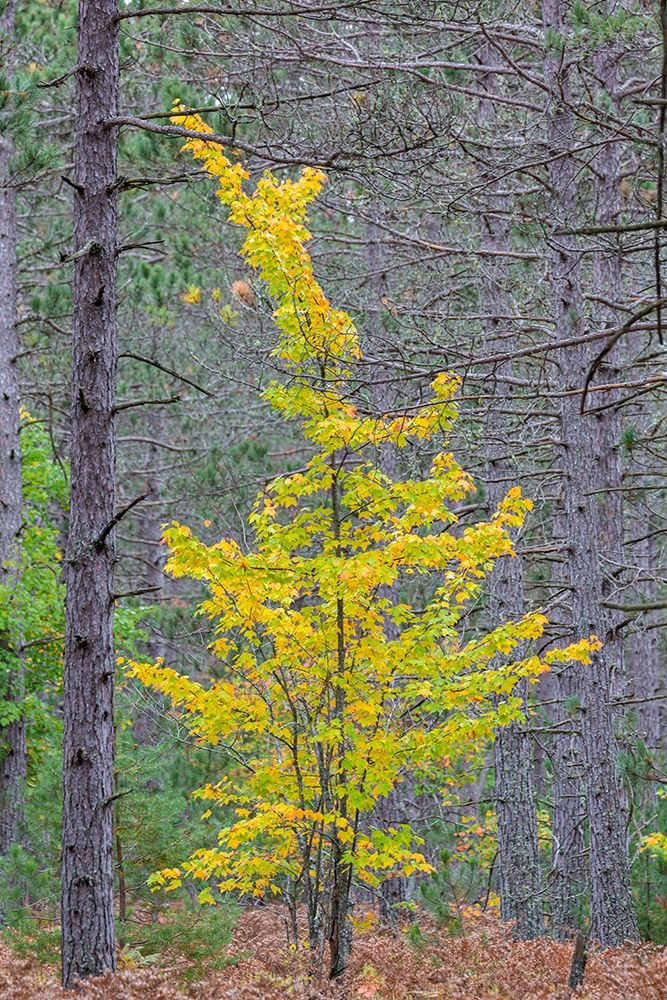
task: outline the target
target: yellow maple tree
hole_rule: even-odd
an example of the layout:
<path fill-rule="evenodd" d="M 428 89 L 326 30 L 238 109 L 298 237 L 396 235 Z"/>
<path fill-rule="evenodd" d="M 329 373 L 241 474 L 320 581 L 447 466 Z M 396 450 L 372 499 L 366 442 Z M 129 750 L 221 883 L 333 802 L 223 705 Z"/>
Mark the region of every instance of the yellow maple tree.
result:
<path fill-rule="evenodd" d="M 489 741 L 497 727 L 521 719 L 524 706 L 513 690 L 524 677 L 534 682 L 553 662 L 587 661 L 595 638 L 537 656 L 524 653 L 544 632 L 546 617 L 535 612 L 463 641 L 460 621 L 497 558 L 513 556 L 512 529 L 520 528 L 532 503 L 513 487 L 490 519 L 462 528 L 454 510 L 476 487 L 445 443 L 456 412 L 457 378 L 443 372 L 433 381 L 430 401 L 401 414 L 374 414 L 352 399 L 351 389 L 361 354 L 358 332 L 350 316 L 332 306 L 314 276 L 306 214 L 326 180 L 322 171 L 306 168 L 294 182 L 265 173 L 250 194 L 245 191 L 246 169 L 227 158 L 205 122 L 178 105 L 171 121 L 202 135 L 184 144 L 218 183 L 217 193 L 231 221 L 247 231 L 241 252 L 276 304 L 274 319 L 279 335 L 275 353 L 289 372 L 289 381 L 271 384 L 264 396 L 283 417 L 298 420 L 313 452 L 305 470 L 276 478 L 258 496 L 249 520 L 254 538 L 252 548 L 228 538 L 209 546 L 177 522 L 164 531 L 170 552 L 168 573 L 205 581 L 210 594 L 198 610 L 214 623 L 213 649 L 226 666 L 223 679 L 203 686 L 161 663 L 128 663 L 129 674 L 170 699 L 199 743 L 227 747 L 235 768 L 193 794 L 206 802 L 205 820 L 218 808 L 234 815 L 194 856 L 153 876 L 152 885 L 175 889 L 185 877 L 205 883 L 199 899 L 213 903 L 218 892 L 282 896 L 289 903 L 295 927 L 297 904 L 305 905 L 311 946 L 320 962 L 328 940 L 332 978 L 344 971 L 351 940 L 350 899 L 354 882 L 373 888 L 390 876 L 430 871 L 417 835 L 406 825 L 374 826 L 375 805 L 409 774 L 440 766 Z M 427 477 L 391 480 L 374 461 L 379 445 L 404 449 L 416 442 L 440 441 Z M 418 574 L 431 596 L 422 608 L 410 603 L 410 580 Z"/>

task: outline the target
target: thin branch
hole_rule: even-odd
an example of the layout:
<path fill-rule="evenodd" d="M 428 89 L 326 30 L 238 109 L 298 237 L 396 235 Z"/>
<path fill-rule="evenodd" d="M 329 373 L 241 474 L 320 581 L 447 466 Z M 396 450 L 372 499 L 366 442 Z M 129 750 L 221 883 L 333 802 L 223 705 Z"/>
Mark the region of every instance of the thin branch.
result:
<path fill-rule="evenodd" d="M 65 183 L 71 187 L 80 194 L 84 191 L 84 188 L 65 174 L 61 174 L 61 178 Z"/>
<path fill-rule="evenodd" d="M 161 240 L 157 240 L 142 242 L 136 242 L 118 245 L 116 249 L 116 256 L 118 256 L 122 253 L 137 249 L 145 249 L 149 250 L 160 245 L 165 243 L 165 240 L 159 239 Z"/>
<path fill-rule="evenodd" d="M 194 381 L 170 368 L 154 360 L 132 352 L 124 352 L 118 355 L 119 358 L 130 358 L 152 366 L 174 377 L 196 389 L 203 394 L 210 398 L 214 398 L 214 394 Z"/>
<path fill-rule="evenodd" d="M 151 586 L 149 587 L 141 588 L 134 590 L 110 595 L 113 602 L 124 598 L 143 595 L 144 594 L 159 591 L 164 588 L 161 586 Z"/>
<path fill-rule="evenodd" d="M 59 86 L 61 84 L 79 72 L 83 67 L 78 65 L 73 68 L 65 72 L 52 80 L 38 83 L 37 87 L 41 89 L 45 89 Z"/>
<path fill-rule="evenodd" d="M 592 226 L 573 229 L 560 229 L 555 231 L 555 235 L 559 236 L 578 235 L 590 236 L 603 234 L 628 233 L 667 228 L 667 219 L 662 218 L 649 222 Z"/>
<path fill-rule="evenodd" d="M 131 501 L 127 505 L 117 512 L 104 528 L 94 543 L 95 547 L 99 549 L 103 547 L 106 539 L 115 526 L 137 505 L 148 497 L 152 493 L 152 489 L 147 492 L 142 494 Z"/>
<path fill-rule="evenodd" d="M 612 335 L 606 345 L 591 364 L 584 383 L 580 408 L 580 412 L 584 414 L 586 401 L 590 384 L 597 370 L 604 359 L 613 349 L 617 342 L 641 319 L 658 309 L 667 303 L 667 298 L 663 298 L 651 302 L 635 313 Z"/>
<path fill-rule="evenodd" d="M 117 800 L 135 791 L 137 789 L 132 788 L 125 790 L 116 792 L 102 799 L 100 805 L 105 807 L 111 804 Z"/>
<path fill-rule="evenodd" d="M 32 647 L 37 647 L 58 642 L 65 641 L 65 635 L 57 635 L 55 636 L 49 636 L 28 641 L 22 644 L 20 648 L 23 651 Z"/>
<path fill-rule="evenodd" d="M 149 16 L 192 14 L 231 15 L 243 17 L 250 17 L 259 16 L 279 18 L 285 17 L 323 15 L 334 16 L 347 9 L 357 8 L 373 1 L 371 0 L 350 0 L 346 3 L 325 4 L 320 7 L 313 8 L 308 6 L 292 5 L 286 10 L 277 10 L 259 7 L 240 9 L 233 7 L 217 7 L 209 5 L 186 5 L 175 7 L 168 7 L 148 8 L 137 10 L 127 10 L 120 12 L 117 16 L 118 21 L 133 18 Z"/>
<path fill-rule="evenodd" d="M 667 600 L 662 601 L 648 602 L 643 602 L 635 604 L 624 604 L 607 601 L 600 601 L 601 607 L 632 613 L 640 613 L 655 610 L 660 610 L 667 609 Z"/>
<path fill-rule="evenodd" d="M 78 250 L 67 253 L 61 253 L 59 259 L 61 263 L 68 263 L 73 262 L 84 257 L 89 253 L 94 254 L 100 253 L 103 249 L 102 245 L 94 241 L 90 240 L 82 247 Z"/>
<path fill-rule="evenodd" d="M 145 399 L 134 401 L 130 401 L 118 403 L 114 408 L 115 413 L 132 408 L 147 405 L 166 405 L 181 401 L 181 395 L 176 395 L 168 398 L 156 399 Z"/>

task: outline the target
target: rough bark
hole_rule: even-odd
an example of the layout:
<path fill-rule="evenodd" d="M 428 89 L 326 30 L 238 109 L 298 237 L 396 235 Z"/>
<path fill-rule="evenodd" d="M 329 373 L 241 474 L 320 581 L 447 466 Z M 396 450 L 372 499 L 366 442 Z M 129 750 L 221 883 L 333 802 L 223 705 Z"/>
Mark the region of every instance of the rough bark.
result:
<path fill-rule="evenodd" d="M 350 865 L 342 861 L 342 846 L 337 839 L 332 845 L 332 855 L 331 876 L 332 880 L 331 893 L 329 935 L 330 956 L 329 979 L 334 980 L 338 978 L 345 972 L 352 949 L 353 928 L 350 920 L 351 906 L 351 887 L 352 873 Z"/>
<path fill-rule="evenodd" d="M 8 134 L 0 136 L 0 586 L 10 590 L 18 584 L 22 508 L 21 458 L 20 443 L 19 335 L 16 320 L 17 292 L 17 237 L 16 192 L 12 179 L 13 144 Z M 0 858 L 21 838 L 24 807 L 24 789 L 27 762 L 25 720 L 23 714 L 0 730 Z M 24 677 L 19 651 L 20 635 L 15 630 L 0 635 L 0 698 L 18 703 L 23 697 Z M 12 52 L 16 0 L 7 0 L 0 16 L 0 60 L 4 72 L 10 72 L 13 64 Z"/>
<path fill-rule="evenodd" d="M 625 814 L 616 763 L 617 753 L 611 704 L 613 655 L 606 644 L 587 667 L 576 669 L 581 736 L 581 747 L 589 836 L 590 936 L 608 947 L 639 937 L 631 895 Z M 595 421 L 580 412 L 580 398 L 577 394 L 560 398 L 562 490 L 567 540 L 572 632 L 596 634 L 604 644 L 613 639 L 613 627 L 603 607 L 603 574 L 598 546 L 601 530 L 596 490 L 604 487 L 599 471 L 600 440 Z M 579 167 L 574 154 L 574 128 L 569 89 L 569 53 L 552 44 L 545 56 L 545 81 L 549 89 L 547 108 L 547 136 L 553 157 L 549 162 L 550 216 L 555 229 L 571 227 L 577 220 Z M 553 235 L 549 239 L 550 274 L 556 335 L 560 339 L 578 337 L 585 331 L 580 258 L 573 238 Z M 559 389 L 579 388 L 591 359 L 584 345 L 559 351 Z M 543 7 L 544 27 L 564 38 L 569 5 L 557 0 L 545 0 Z"/>
<path fill-rule="evenodd" d="M 663 746 L 665 731 L 665 679 L 659 641 L 660 629 L 656 627 L 656 612 L 649 611 L 642 615 L 629 639 L 628 660 L 629 681 L 625 693 L 637 702 L 630 706 L 636 716 L 638 732 L 651 750 L 660 750 Z M 633 572 L 642 579 L 636 590 L 641 601 L 648 604 L 655 603 L 659 595 L 658 583 L 660 559 L 656 538 L 652 532 L 656 530 L 649 508 L 644 510 L 644 518 L 637 517 L 632 524 L 637 536 L 648 535 L 632 547 Z"/>
<path fill-rule="evenodd" d="M 585 867 L 585 806 L 583 792 L 583 766 L 579 712 L 579 681 L 573 669 L 568 666 L 557 673 L 557 704 L 553 716 L 554 737 L 552 751 L 553 777 L 552 866 L 550 875 L 551 928 L 557 938 L 569 937 L 578 928 L 587 882 Z M 581 326 L 582 291 L 576 249 L 560 240 L 552 243 L 550 266 L 553 296 L 558 309 L 558 335 L 563 339 L 567 334 L 559 327 L 561 323 Z M 563 152 L 573 141 L 569 108 L 565 103 L 569 96 L 566 79 L 561 92 L 561 64 L 559 51 L 547 56 L 544 78 L 551 88 L 550 127 L 549 138 L 554 151 Z M 567 548 L 568 562 L 562 568 L 561 581 L 566 589 L 572 576 L 568 501 L 578 486 L 568 478 L 567 435 L 573 433 L 560 413 L 560 450 L 557 457 L 561 483 L 567 482 L 569 488 L 561 490 L 560 503 L 554 514 L 555 533 Z M 551 191 L 550 207 L 572 215 L 576 213 L 576 167 L 571 156 L 561 156 L 549 172 Z M 563 13 L 558 0 L 543 5 L 545 25 L 560 30 Z M 575 619 L 571 608 L 562 621 L 568 639 Z M 559 381 L 563 379 L 570 363 L 567 357 L 561 357 Z M 564 104 L 558 104 L 560 93 Z"/>
<path fill-rule="evenodd" d="M 623 586 L 624 546 L 624 532 L 623 473 L 621 447 L 622 421 L 620 408 L 612 405 L 619 399 L 618 389 L 596 393 L 594 401 L 587 400 L 587 408 L 594 410 L 599 447 L 597 453 L 598 472 L 596 478 L 607 490 L 598 496 L 600 532 L 599 545 L 603 575 L 602 588 L 604 598 L 619 601 L 618 591 Z M 620 309 L 623 286 L 623 261 L 620 242 L 616 236 L 616 243 L 602 247 L 595 256 L 593 294 L 603 300 L 596 306 L 597 320 L 610 328 L 617 327 L 622 320 Z M 621 205 L 621 143 L 609 141 L 601 146 L 595 161 L 595 222 L 601 226 L 619 224 Z M 601 47 L 594 56 L 594 65 L 599 85 L 599 99 L 602 106 L 608 99 L 618 115 L 619 67 L 622 51 L 618 42 L 614 41 Z M 622 693 L 624 676 L 624 646 L 622 629 L 616 627 L 610 631 L 606 645 L 612 664 L 612 684 L 615 695 Z M 622 365 L 621 352 L 623 346 L 619 344 L 609 353 L 600 367 L 598 376 L 601 383 L 612 384 L 619 380 Z M 624 616 L 617 611 L 613 625 L 618 625 Z"/>
<path fill-rule="evenodd" d="M 550 931 L 559 939 L 568 939 L 580 927 L 587 883 L 585 834 L 586 814 L 582 783 L 583 767 L 578 708 L 578 679 L 573 668 L 568 666 L 556 673 L 554 687 L 557 700 L 551 719 L 554 734 L 551 751 L 553 779 L 552 788 L 553 797 L 551 870 L 549 874 L 549 895 L 551 910 Z M 564 527 L 558 534 L 563 538 L 567 533 L 564 528 L 565 519 L 561 517 L 557 520 Z"/>
<path fill-rule="evenodd" d="M 498 728 L 494 745 L 495 792 L 498 829 L 498 868 L 502 920 L 514 923 L 514 934 L 521 939 L 531 939 L 544 933 L 542 878 L 539 859 L 533 766 L 533 750 L 530 736 L 520 724 Z M 501 326 L 499 317 L 511 311 L 503 289 L 503 277 L 496 253 L 508 247 L 509 238 L 509 206 L 507 197 L 490 173 L 482 179 L 486 200 L 481 217 L 480 246 L 490 253 L 485 263 L 480 290 L 481 312 L 488 318 L 483 321 L 485 348 L 489 353 L 503 349 L 497 337 Z M 512 438 L 507 409 L 509 394 L 507 383 L 494 380 L 487 390 L 493 397 L 488 406 L 485 423 L 486 485 L 489 515 L 493 512 L 508 490 L 519 478 L 516 463 L 512 460 L 508 443 Z M 523 576 L 520 558 L 498 560 L 489 579 L 489 618 L 491 627 L 521 616 L 524 609 Z M 489 96 L 479 101 L 478 118 L 481 128 L 493 132 L 496 116 L 494 101 L 499 86 L 496 74 L 489 72 L 480 78 L 479 87 Z M 494 64 L 494 51 L 487 45 L 481 50 L 480 59 L 485 65 Z M 527 685 L 524 681 L 514 693 L 527 700 Z"/>
<path fill-rule="evenodd" d="M 551 879 L 552 923 L 557 936 L 568 937 L 581 924 L 585 886 L 585 808 L 582 785 L 584 766 L 579 735 L 578 689 L 579 677 L 568 667 L 559 674 L 558 692 L 560 700 L 553 719 L 557 731 L 553 743 L 554 801 L 553 841 L 554 845 Z M 623 555 L 622 466 L 620 452 L 621 420 L 617 409 L 610 407 L 588 418 L 600 444 L 591 458 L 595 465 L 590 478 L 608 491 L 597 494 L 601 583 L 603 597 L 610 598 L 619 586 Z M 595 219 L 599 225 L 618 224 L 620 205 L 620 143 L 607 142 L 601 146 L 595 165 Z M 596 308 L 599 321 L 609 326 L 617 324 L 622 287 L 621 255 L 615 248 L 606 246 L 595 255 L 593 271 L 593 293 L 601 299 Z M 618 53 L 616 43 L 598 49 L 595 59 L 600 99 L 608 96 L 614 99 L 618 88 Z M 605 644 L 615 689 L 623 671 L 623 634 L 613 629 L 610 621 Z M 600 380 L 611 383 L 618 378 L 618 358 L 615 350 L 608 358 Z M 594 403 L 587 404 L 596 408 L 613 402 L 617 392 L 596 393 Z M 568 538 L 567 518 L 560 512 L 556 517 L 559 535 Z M 581 351 L 580 363 L 585 364 L 586 355 Z M 566 570 L 565 584 L 570 576 Z"/>
<path fill-rule="evenodd" d="M 521 939 L 531 939 L 544 934 L 543 891 L 538 846 L 532 744 L 530 736 L 520 724 L 514 724 L 499 728 L 494 743 L 495 792 L 498 832 L 499 886 L 502 920 L 514 922 L 514 935 Z M 489 613 L 492 626 L 519 616 L 522 612 L 523 598 L 522 568 L 518 559 L 498 561 L 489 581 Z M 525 701 L 528 695 L 526 682 L 522 682 L 515 693 Z M 492 475 L 497 476 L 500 464 L 491 460 L 489 466 Z M 496 499 L 495 491 L 488 490 L 492 507 Z"/>
<path fill-rule="evenodd" d="M 498 826 L 499 880 L 502 920 L 514 922 L 514 933 L 518 938 L 531 939 L 544 932 L 542 881 L 538 847 L 532 745 L 530 736 L 520 724 L 498 728 L 494 744 L 495 790 Z M 487 495 L 489 512 L 493 511 L 517 477 L 517 470 L 508 455 L 509 429 L 502 411 L 506 393 L 498 383 L 486 418 Z M 521 616 L 524 610 L 522 565 L 518 558 L 499 560 L 489 578 L 489 617 L 491 627 Z M 494 275 L 489 274 L 484 297 L 483 313 L 502 315 L 503 311 L 498 300 L 500 287 Z M 490 217 L 484 217 L 484 245 L 496 242 L 497 235 Z M 490 351 L 493 345 L 494 319 L 487 322 L 486 338 Z M 515 693 L 525 701 L 528 693 L 526 683 L 522 682 Z"/>
<path fill-rule="evenodd" d="M 113 587 L 115 548 L 113 530 L 100 540 L 115 511 L 115 451 L 114 422 L 116 347 L 116 219 L 114 183 L 116 179 L 116 130 L 103 124 L 116 114 L 119 76 L 117 0 L 80 0 L 75 149 L 75 262 L 73 296 L 73 357 L 71 419 L 72 492 L 67 550 L 67 600 L 64 691 L 62 894 L 62 973 L 64 986 L 115 967 L 113 887 L 113 698 L 114 684 Z"/>

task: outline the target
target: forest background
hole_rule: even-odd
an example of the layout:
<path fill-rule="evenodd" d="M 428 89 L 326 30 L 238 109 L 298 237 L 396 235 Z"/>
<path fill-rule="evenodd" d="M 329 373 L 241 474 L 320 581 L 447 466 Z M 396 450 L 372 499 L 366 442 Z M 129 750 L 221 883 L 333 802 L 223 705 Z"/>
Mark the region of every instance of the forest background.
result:
<path fill-rule="evenodd" d="M 517 938 L 571 940 L 577 932 L 612 947 L 641 939 L 663 945 L 666 934 L 667 827 L 664 762 L 664 133 L 667 112 L 667 11 L 661 2 L 177 4 L 164 10 L 128 3 L 4 2 L 0 174 L 0 907 L 8 941 L 20 951 L 52 959 L 62 947 L 64 984 L 124 962 L 141 967 L 180 954 L 194 981 L 229 962 L 227 944 L 241 908 L 286 901 L 292 945 L 308 938 L 333 977 L 343 973 L 351 944 L 345 927 L 408 935 L 414 949 L 496 909 Z M 366 576 L 366 591 L 334 593 L 327 619 L 326 571 L 350 554 L 319 525 L 294 545 L 311 556 L 323 544 L 319 589 L 283 598 L 302 620 L 324 600 L 324 622 L 339 621 L 337 602 L 359 597 L 354 629 L 372 607 L 382 613 L 363 699 L 348 721 L 362 733 L 370 714 L 390 720 L 396 743 L 380 759 L 373 793 L 362 783 L 357 798 L 366 868 L 346 856 L 352 730 L 343 739 L 318 731 L 313 746 L 330 748 L 329 808 L 284 797 L 297 812 L 279 815 L 289 833 L 276 846 L 276 803 L 286 785 L 255 786 L 251 810 L 268 805 L 269 821 L 239 831 L 247 803 L 227 794 L 262 743 L 257 719 L 209 718 L 194 693 L 258 680 L 206 619 L 202 552 L 227 539 L 253 582 L 273 495 L 287 535 L 320 447 L 373 506 L 379 548 L 397 540 L 381 534 L 396 511 L 377 484 L 395 482 L 402 531 L 453 547 L 412 551 L 400 574 Z M 206 122 L 232 164 L 243 163 L 246 196 L 258 190 L 252 234 L 285 240 L 273 271 L 245 239 L 234 199 L 215 198 L 221 172 L 180 152 Z M 509 491 L 531 500 L 506 516 L 507 540 L 466 552 L 487 582 L 439 591 L 454 553 L 481 538 Z M 386 687 L 389 653 L 419 620 L 435 643 Z M 314 414 L 331 419 L 331 407 L 361 423 L 364 448 L 350 447 L 345 426 L 326 439 L 300 427 Z M 299 838 L 316 838 L 330 876 L 319 896 L 304 887 L 312 863 Z M 533 622 L 468 663 L 453 659 L 510 621 Z M 319 299 L 300 312 L 305 264 L 339 312 L 330 315 Z M 165 573 L 164 526 L 177 522 L 202 540 L 202 551 L 185 550 L 176 528 L 168 532 L 174 572 Z M 187 867 L 195 850 L 213 850 L 226 836 L 233 861 Z M 170 688 L 142 665 L 162 660 L 194 686 Z M 323 690 L 341 720 L 350 704 L 326 671 Z M 262 762 L 270 769 L 283 729 L 266 730 Z M 439 497 L 419 485 L 439 480 L 437 456 L 452 453 Z M 310 169 L 325 172 L 301 203 L 295 193 Z M 191 793 L 214 788 L 215 818 Z M 274 584 L 254 595 L 270 608 L 281 601 Z M 249 618 L 227 622 L 250 648 Z M 284 196 L 274 196 L 259 181 L 268 168 Z M 430 756 L 404 741 L 422 729 Z M 565 646 L 598 636 L 566 663 Z M 271 872 L 248 868 L 256 857 L 272 857 Z M 314 704 L 296 726 L 301 735 L 315 718 Z M 314 660 L 294 657 L 314 683 Z"/>

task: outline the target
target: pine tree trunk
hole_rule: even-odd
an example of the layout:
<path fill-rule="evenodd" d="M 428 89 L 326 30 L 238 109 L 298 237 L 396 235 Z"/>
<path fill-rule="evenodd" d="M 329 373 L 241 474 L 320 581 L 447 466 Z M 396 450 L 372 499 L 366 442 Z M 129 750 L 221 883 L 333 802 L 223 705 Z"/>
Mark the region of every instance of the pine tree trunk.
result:
<path fill-rule="evenodd" d="M 522 725 L 514 724 L 497 729 L 494 745 L 495 791 L 497 815 L 501 912 L 502 920 L 514 922 L 514 933 L 518 938 L 531 939 L 544 934 L 543 893 L 537 834 L 537 820 L 533 774 L 533 750 L 531 738 Z M 510 437 L 508 429 L 504 424 L 502 411 L 504 394 L 498 386 L 486 420 L 487 490 L 489 513 L 493 511 L 517 477 L 517 471 L 507 457 Z M 518 619 L 523 614 L 523 579 L 521 562 L 518 558 L 498 560 L 489 579 L 489 618 L 492 628 L 512 618 Z M 526 702 L 528 694 L 527 684 L 523 681 L 514 692 Z M 494 309 L 486 302 L 482 311 L 492 313 Z"/>
<path fill-rule="evenodd" d="M 623 467 L 621 449 L 622 421 L 620 408 L 614 405 L 619 399 L 619 390 L 608 390 L 587 398 L 585 408 L 595 411 L 599 444 L 597 459 L 600 468 L 596 476 L 605 488 L 598 496 L 600 532 L 599 545 L 603 575 L 602 590 L 604 599 L 618 601 L 623 586 L 624 538 Z M 612 249 L 606 241 L 595 257 L 593 294 L 603 300 L 596 305 L 597 321 L 610 328 L 616 328 L 624 319 L 620 308 L 623 294 L 623 261 L 619 238 Z M 621 199 L 621 143 L 609 141 L 602 145 L 595 161 L 595 222 L 600 225 L 618 225 L 620 221 Z M 595 72 L 600 85 L 598 99 L 601 106 L 610 101 L 616 113 L 621 113 L 618 100 L 620 60 L 623 52 L 615 39 L 597 50 L 594 57 Z M 606 645 L 612 664 L 612 691 L 617 695 L 624 690 L 624 638 L 622 630 L 614 626 L 620 624 L 624 614 L 614 611 L 615 618 Z M 615 384 L 621 376 L 621 353 L 623 344 L 618 344 L 606 357 L 600 367 L 597 377 L 602 384 Z M 616 4 L 607 4 L 610 13 Z"/>
<path fill-rule="evenodd" d="M 617 755 L 612 708 L 613 628 L 601 602 L 603 598 L 603 575 L 599 550 L 601 532 L 597 493 L 606 486 L 599 470 L 600 439 L 594 419 L 580 412 L 580 395 L 561 395 L 560 410 L 563 501 L 567 539 L 572 631 L 578 634 L 596 633 L 604 645 L 588 667 L 575 667 L 581 726 L 581 748 L 589 834 L 590 936 L 608 947 L 639 937 L 631 895 L 625 812 L 616 765 Z M 568 79 L 570 57 L 552 42 L 545 59 L 545 80 L 548 86 L 547 133 L 552 156 L 549 163 L 550 215 L 554 229 L 576 226 L 579 166 L 574 155 L 575 140 Z M 556 336 L 565 340 L 584 334 L 584 304 L 581 286 L 580 259 L 574 237 L 553 235 L 549 240 L 550 275 Z M 559 351 L 559 390 L 579 389 L 590 364 L 589 351 L 582 345 Z M 564 38 L 569 5 L 558 0 L 544 0 L 544 28 Z"/>
<path fill-rule="evenodd" d="M 637 718 L 637 727 L 642 738 L 651 750 L 662 749 L 665 732 L 665 680 L 659 640 L 660 629 L 656 627 L 654 611 L 643 614 L 629 640 L 628 671 L 629 676 L 626 693 L 638 702 L 630 706 Z M 632 547 L 632 561 L 634 572 L 640 575 L 641 582 L 636 589 L 638 599 L 644 603 L 653 604 L 659 597 L 657 581 L 660 575 L 660 557 L 655 535 L 656 525 L 651 505 L 644 502 L 639 510 L 645 514 L 632 520 L 632 528 L 636 536 L 642 539 Z"/>
<path fill-rule="evenodd" d="M 115 196 L 117 132 L 103 123 L 117 113 L 119 70 L 117 0 L 80 0 L 75 149 L 75 263 L 73 297 L 73 355 L 71 437 L 72 492 L 67 550 L 67 601 L 64 694 L 62 898 L 62 973 L 64 986 L 71 987 L 77 980 L 115 968 L 113 885 L 113 697 L 114 685 L 113 586 L 115 551 L 113 531 L 102 537 L 114 514 L 115 490 L 115 448 L 114 425 L 116 351 L 116 225 Z"/>
<path fill-rule="evenodd" d="M 586 812 L 582 792 L 584 765 L 579 734 L 571 731 L 579 728 L 580 717 L 577 705 L 578 678 L 576 672 L 567 667 L 559 677 L 560 705 L 554 716 L 557 733 L 553 741 L 554 798 L 556 805 L 553 828 L 554 849 L 552 879 L 552 924 L 557 937 L 569 937 L 581 924 L 586 879 L 584 873 Z M 619 411 L 611 405 L 619 393 L 612 390 L 588 398 L 587 407 L 609 407 L 588 418 L 599 441 L 593 461 L 592 479 L 608 491 L 597 493 L 601 587 L 603 597 L 610 598 L 619 586 L 623 557 L 622 465 L 620 451 L 621 424 Z M 602 145 L 595 162 L 595 219 L 598 224 L 618 224 L 620 208 L 620 143 L 608 142 Z M 622 291 L 622 262 L 620 252 L 610 251 L 605 243 L 604 251 L 595 254 L 593 293 L 602 300 L 595 305 L 597 318 L 611 327 L 617 325 Z M 615 42 L 601 47 L 595 54 L 596 75 L 600 85 L 599 100 L 615 99 L 618 86 L 618 52 Z M 605 645 L 612 672 L 613 691 L 618 691 L 623 671 L 623 636 L 609 624 Z M 606 368 L 600 372 L 601 381 L 612 383 L 618 379 L 618 359 L 615 351 L 608 356 Z M 560 535 L 568 537 L 567 519 L 560 516 Z"/>
<path fill-rule="evenodd" d="M 0 135 L 0 586 L 11 591 L 18 583 L 22 510 L 21 460 L 20 442 L 19 337 L 16 321 L 17 291 L 17 245 L 16 190 L 13 185 L 11 165 L 14 149 L 9 135 Z M 5 856 L 13 845 L 21 840 L 24 809 L 24 791 L 27 762 L 25 720 L 22 715 L 0 730 L 0 857 Z M 24 693 L 24 678 L 19 649 L 20 633 L 13 629 L 0 635 L 0 698 L 10 701 L 21 701 Z M 15 0 L 7 0 L 0 16 L 0 42 L 3 70 L 9 74 L 13 65 Z"/>
<path fill-rule="evenodd" d="M 521 939 L 532 939 L 544 934 L 543 891 L 537 833 L 537 820 L 533 774 L 533 751 L 531 737 L 520 724 L 514 724 L 497 729 L 494 745 L 495 790 L 498 834 L 499 884 L 502 920 L 514 923 L 514 935 Z M 494 567 L 489 584 L 489 613 L 492 625 L 521 615 L 523 588 L 521 566 L 518 560 L 504 559 Z M 527 684 L 523 681 L 514 693 L 526 702 L 528 694 Z M 497 473 L 498 467 L 491 462 L 490 469 Z"/>
<path fill-rule="evenodd" d="M 502 920 L 514 923 L 514 933 L 518 938 L 531 939 L 544 933 L 542 878 L 539 859 L 533 766 L 533 750 L 531 738 L 520 724 L 498 728 L 494 745 L 495 790 L 498 829 L 499 881 Z M 497 340 L 500 324 L 499 317 L 510 312 L 503 289 L 503 275 L 499 261 L 493 254 L 507 249 L 509 240 L 508 196 L 500 190 L 491 170 L 482 178 L 485 201 L 481 218 L 480 246 L 491 253 L 485 262 L 480 294 L 486 352 L 502 351 L 502 342 Z M 491 383 L 493 398 L 489 403 L 485 422 L 486 482 L 489 517 L 519 476 L 516 464 L 510 457 L 512 435 L 506 410 L 509 399 L 508 385 L 501 380 Z M 520 558 L 498 560 L 489 579 L 489 617 L 491 627 L 521 616 L 524 610 L 523 577 Z M 492 136 L 496 117 L 494 101 L 499 85 L 496 74 L 490 72 L 480 77 L 479 86 L 489 96 L 479 101 L 478 118 L 481 129 L 489 129 Z M 483 46 L 479 58 L 485 64 L 493 64 L 495 56 L 492 46 Z M 524 681 L 514 693 L 527 700 L 527 685 Z M 511 374 L 511 366 L 501 368 L 501 375 Z"/>
<path fill-rule="evenodd" d="M 551 718 L 554 733 L 551 750 L 553 778 L 552 856 L 549 880 L 549 894 L 551 909 L 550 931 L 557 939 L 568 939 L 580 928 L 587 884 L 585 835 L 586 829 L 586 812 L 582 786 L 583 770 L 579 715 L 577 708 L 578 680 L 574 668 L 568 665 L 557 672 L 556 692 L 558 701 Z M 558 533 L 560 537 L 567 537 L 563 517 L 558 519 L 563 527 Z"/>

